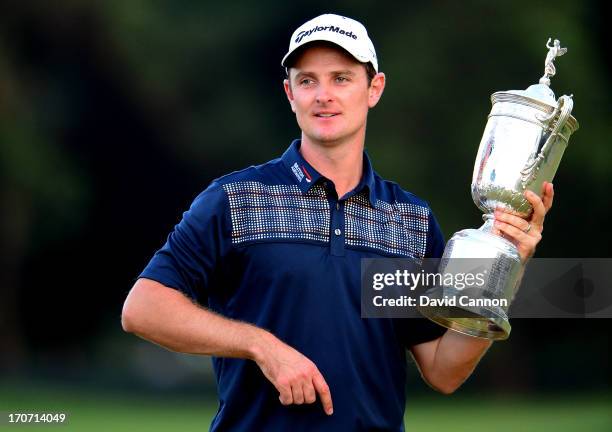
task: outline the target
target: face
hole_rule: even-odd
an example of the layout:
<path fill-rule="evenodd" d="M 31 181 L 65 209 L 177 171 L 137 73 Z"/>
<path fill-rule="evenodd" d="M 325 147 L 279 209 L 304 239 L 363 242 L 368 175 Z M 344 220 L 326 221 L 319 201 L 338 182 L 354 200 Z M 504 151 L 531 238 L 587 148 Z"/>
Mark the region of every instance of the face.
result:
<path fill-rule="evenodd" d="M 365 67 L 339 48 L 325 45 L 306 48 L 289 71 L 289 78 L 284 83 L 285 91 L 302 133 L 302 140 L 317 145 L 332 146 L 355 140 L 365 140 L 365 129 L 368 110 L 376 105 L 382 94 L 385 79 L 384 74 L 378 72 L 369 86 Z"/>

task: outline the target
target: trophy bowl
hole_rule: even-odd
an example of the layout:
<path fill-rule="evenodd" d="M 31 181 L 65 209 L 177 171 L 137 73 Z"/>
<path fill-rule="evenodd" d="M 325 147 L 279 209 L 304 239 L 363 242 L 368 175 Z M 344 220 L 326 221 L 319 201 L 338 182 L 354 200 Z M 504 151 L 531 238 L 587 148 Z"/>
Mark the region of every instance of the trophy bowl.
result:
<path fill-rule="evenodd" d="M 562 96 L 556 102 L 553 93 L 544 83 L 531 86 L 525 91 L 496 92 L 491 97 L 492 106 L 479 148 L 474 169 L 471 187 L 472 197 L 476 205 L 486 214 L 491 214 L 497 206 L 523 217 L 529 216 L 532 210 L 530 203 L 524 197 L 524 191 L 529 189 L 539 195 L 543 181 L 552 181 L 572 133 L 578 129 L 578 122 L 570 114 L 574 103 L 570 96 Z"/>

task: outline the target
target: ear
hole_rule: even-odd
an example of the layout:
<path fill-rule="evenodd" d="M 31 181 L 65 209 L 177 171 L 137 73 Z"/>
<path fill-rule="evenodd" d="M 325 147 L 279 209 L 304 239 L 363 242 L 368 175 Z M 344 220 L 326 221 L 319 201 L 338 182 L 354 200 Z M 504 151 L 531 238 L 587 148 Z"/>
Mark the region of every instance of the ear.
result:
<path fill-rule="evenodd" d="M 284 89 L 292 110 L 295 114 L 294 98 L 292 90 L 289 81 L 289 79 L 285 79 L 283 82 Z"/>
<path fill-rule="evenodd" d="M 386 78 L 384 73 L 380 72 L 373 77 L 371 84 L 369 88 L 368 103 L 369 108 L 373 108 L 377 104 L 381 97 L 385 87 Z"/>

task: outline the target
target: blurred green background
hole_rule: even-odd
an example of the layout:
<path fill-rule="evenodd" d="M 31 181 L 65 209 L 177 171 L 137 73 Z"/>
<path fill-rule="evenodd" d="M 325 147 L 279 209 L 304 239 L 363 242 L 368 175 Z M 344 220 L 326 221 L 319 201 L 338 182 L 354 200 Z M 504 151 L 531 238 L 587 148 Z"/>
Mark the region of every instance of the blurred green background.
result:
<path fill-rule="evenodd" d="M 570 50 L 556 62 L 558 74 L 551 81 L 556 95 L 574 94 L 574 114 L 581 129 L 573 136 L 555 180 L 556 198 L 537 257 L 609 257 L 612 238 L 608 220 L 611 208 L 612 64 L 610 53 L 609 5 L 603 1 L 508 2 L 456 1 L 414 2 L 316 1 L 300 4 L 278 1 L 256 2 L 69 0 L 50 2 L 0 0 L 0 411 L 67 411 L 70 430 L 206 430 L 216 409 L 215 386 L 209 359 L 171 353 L 121 331 L 120 316 L 122 302 L 136 277 L 196 195 L 216 176 L 276 157 L 300 134 L 280 85 L 285 74 L 279 64 L 294 28 L 324 11 L 339 13 L 364 21 L 378 51 L 381 70 L 387 74 L 387 87 L 381 102 L 370 114 L 366 144 L 377 172 L 429 201 L 447 237 L 462 228 L 479 226 L 480 214 L 471 200 L 469 188 L 474 159 L 490 107 L 491 92 L 529 87 L 542 76 L 547 37 L 556 37 Z M 407 430 L 439 430 L 612 431 L 610 320 L 514 320 L 511 339 L 494 345 L 469 381 L 453 396 L 439 396 L 422 384 L 413 366 L 408 382 Z"/>

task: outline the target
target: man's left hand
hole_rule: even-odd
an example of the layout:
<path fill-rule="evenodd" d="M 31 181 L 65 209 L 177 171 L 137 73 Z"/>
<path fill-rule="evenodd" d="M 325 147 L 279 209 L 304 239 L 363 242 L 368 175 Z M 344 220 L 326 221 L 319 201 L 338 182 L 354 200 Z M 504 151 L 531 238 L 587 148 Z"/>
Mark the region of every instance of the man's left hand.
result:
<path fill-rule="evenodd" d="M 495 214 L 495 227 L 503 237 L 510 241 L 516 246 L 521 257 L 522 262 L 525 263 L 534 253 L 537 245 L 542 237 L 543 227 L 545 216 L 552 206 L 554 195 L 553 183 L 543 182 L 542 186 L 541 199 L 537 194 L 527 189 L 524 194 L 526 198 L 531 204 L 534 209 L 530 217 L 525 219 L 500 209 L 496 209 Z"/>

